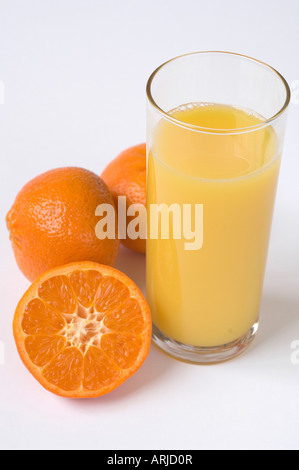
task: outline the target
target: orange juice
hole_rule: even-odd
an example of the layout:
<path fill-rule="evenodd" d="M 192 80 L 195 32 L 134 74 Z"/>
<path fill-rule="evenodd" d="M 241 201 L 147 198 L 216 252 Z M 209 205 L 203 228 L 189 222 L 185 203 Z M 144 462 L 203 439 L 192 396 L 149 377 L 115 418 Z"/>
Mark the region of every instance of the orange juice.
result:
<path fill-rule="evenodd" d="M 258 320 L 265 266 L 280 161 L 275 130 L 270 126 L 263 126 L 263 118 L 253 112 L 225 105 L 194 103 L 185 105 L 169 113 L 172 119 L 160 121 L 154 131 L 148 154 L 148 188 L 147 201 L 149 213 L 151 204 L 203 205 L 203 246 L 197 250 L 185 250 L 185 239 L 176 239 L 172 236 L 168 239 L 147 239 L 147 295 L 155 326 L 164 334 L 182 343 L 196 346 L 213 347 L 229 343 L 245 335 Z"/>

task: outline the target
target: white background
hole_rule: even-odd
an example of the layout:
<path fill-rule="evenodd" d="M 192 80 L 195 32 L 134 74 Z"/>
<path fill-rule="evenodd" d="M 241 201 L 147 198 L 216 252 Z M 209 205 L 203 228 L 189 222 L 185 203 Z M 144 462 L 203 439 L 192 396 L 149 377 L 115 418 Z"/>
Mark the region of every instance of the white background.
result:
<path fill-rule="evenodd" d="M 179 54 L 199 50 L 226 50 L 246 54 L 267 62 L 279 70 L 294 87 L 299 79 L 299 0 L 217 0 L 0 0 L 0 80 L 5 84 L 5 104 L 0 106 L 0 239 L 1 279 L 0 340 L 5 348 L 5 361 L 0 366 L 0 447 L 6 449 L 299 449 L 299 366 L 291 362 L 292 342 L 299 339 L 299 193 L 298 175 L 299 81 L 291 104 L 266 274 L 258 338 L 246 355 L 221 365 L 195 366 L 179 362 L 166 356 L 153 346 L 143 367 L 127 382 L 108 396 L 88 401 L 62 399 L 47 392 L 34 380 L 21 363 L 13 341 L 11 325 L 16 304 L 29 284 L 17 267 L 11 250 L 4 219 L 17 193 L 28 180 L 46 170 L 67 165 L 82 166 L 100 174 L 107 163 L 125 148 L 145 141 L 145 87 L 148 76 L 162 62 Z M 122 249 L 117 265 L 144 288 L 144 257 Z"/>

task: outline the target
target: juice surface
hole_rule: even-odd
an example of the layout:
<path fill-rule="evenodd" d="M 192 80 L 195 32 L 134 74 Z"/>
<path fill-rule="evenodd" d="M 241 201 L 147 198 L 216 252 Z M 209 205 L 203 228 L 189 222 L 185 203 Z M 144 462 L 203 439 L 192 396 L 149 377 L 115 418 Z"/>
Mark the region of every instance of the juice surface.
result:
<path fill-rule="evenodd" d="M 211 347 L 230 343 L 245 334 L 258 320 L 263 281 L 271 223 L 280 162 L 280 157 L 277 153 L 277 138 L 272 126 L 260 127 L 264 120 L 253 112 L 223 105 L 197 103 L 184 105 L 169 114 L 183 125 L 162 119 L 154 131 L 148 150 L 148 188 L 147 201 L 149 214 L 151 204 L 179 204 L 183 209 L 183 204 L 203 204 L 203 247 L 196 251 L 186 251 L 184 238 L 176 239 L 172 236 L 168 239 L 147 239 L 147 295 L 155 325 L 165 334 L 179 342 L 196 346 Z M 202 128 L 211 129 L 207 134 Z M 237 129 L 244 129 L 240 132 L 233 132 Z M 245 131 L 250 126 L 250 132 Z"/>

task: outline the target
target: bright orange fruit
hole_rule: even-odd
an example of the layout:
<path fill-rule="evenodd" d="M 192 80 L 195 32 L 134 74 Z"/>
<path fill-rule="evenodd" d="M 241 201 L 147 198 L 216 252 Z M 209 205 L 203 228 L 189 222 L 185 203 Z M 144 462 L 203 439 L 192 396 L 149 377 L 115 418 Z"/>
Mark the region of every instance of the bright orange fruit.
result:
<path fill-rule="evenodd" d="M 150 348 L 152 325 L 149 307 L 144 297 L 133 281 L 124 274 L 114 268 L 89 262 L 75 263 L 49 271 L 38 278 L 24 295 L 16 310 L 13 325 L 14 336 L 18 351 L 24 364 L 37 380 L 48 390 L 60 396 L 79 398 L 97 397 L 108 393 L 116 388 L 137 371 L 147 357 Z"/>
<path fill-rule="evenodd" d="M 113 197 L 103 180 L 97 175 L 83 168 L 68 167 L 55 169 L 38 176 L 25 185 L 18 195 L 6 219 L 12 245 L 18 266 L 28 279 L 32 281 L 38 276 L 50 269 L 70 263 L 87 260 L 107 265 L 114 265 L 119 251 L 119 241 L 116 234 L 115 239 L 109 239 L 99 240 L 96 236 L 96 226 L 100 219 L 95 214 L 97 206 L 101 204 L 110 204 L 114 206 Z"/>
<path fill-rule="evenodd" d="M 146 205 L 146 144 L 145 143 L 128 148 L 120 153 L 105 169 L 101 176 L 107 185 L 111 192 L 117 208 L 118 196 L 126 196 L 127 209 L 131 204 L 139 204 Z M 146 249 L 146 240 L 139 238 L 135 240 L 128 238 L 120 241 L 127 247 L 138 252 L 145 253 Z M 132 216 L 127 216 L 127 225 L 135 218 Z"/>

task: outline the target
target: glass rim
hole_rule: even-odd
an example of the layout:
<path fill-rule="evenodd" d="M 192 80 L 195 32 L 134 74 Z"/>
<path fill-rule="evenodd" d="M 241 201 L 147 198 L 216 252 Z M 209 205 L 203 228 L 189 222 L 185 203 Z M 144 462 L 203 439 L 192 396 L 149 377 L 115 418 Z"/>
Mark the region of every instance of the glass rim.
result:
<path fill-rule="evenodd" d="M 287 109 L 290 102 L 291 92 L 288 83 L 282 74 L 278 72 L 275 68 L 264 62 L 246 55 L 238 53 L 225 51 L 212 50 L 210 51 L 198 51 L 182 54 L 172 58 L 163 63 L 155 69 L 148 79 L 146 87 L 146 94 L 149 102 L 164 118 L 181 127 L 206 134 L 223 135 L 238 134 L 250 132 L 260 129 L 267 126 L 280 117 Z M 264 120 L 260 123 L 252 126 L 232 129 L 223 129 L 209 128 L 198 126 L 181 121 L 173 117 L 170 112 L 165 111 L 157 104 L 152 95 L 151 87 L 154 79 L 161 69 L 162 69 L 170 63 L 183 58 L 194 55 L 200 55 L 203 54 L 212 54 L 230 55 L 254 62 L 267 68 L 271 71 L 278 77 L 285 87 L 286 97 L 284 103 L 277 113 L 269 118 Z"/>

